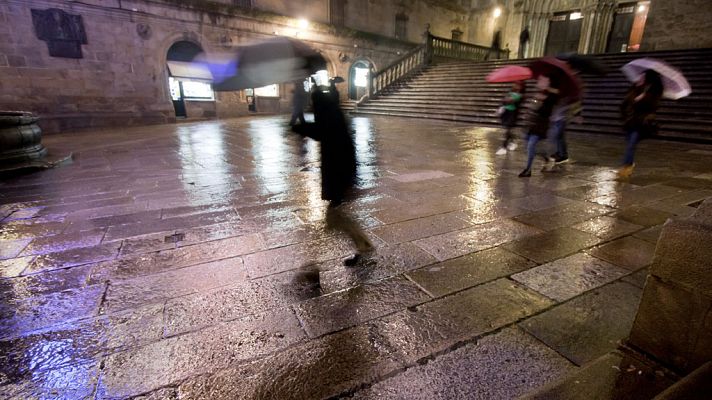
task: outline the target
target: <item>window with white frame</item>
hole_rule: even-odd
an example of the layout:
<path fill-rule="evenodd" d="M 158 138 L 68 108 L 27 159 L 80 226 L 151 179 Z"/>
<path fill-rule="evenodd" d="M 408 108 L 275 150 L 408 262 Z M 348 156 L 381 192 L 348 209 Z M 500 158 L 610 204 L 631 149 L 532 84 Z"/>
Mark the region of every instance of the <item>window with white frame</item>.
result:
<path fill-rule="evenodd" d="M 271 84 L 273 85 L 268 85 L 263 87 L 257 88 L 254 89 L 255 96 L 262 97 L 279 97 L 279 85 L 277 84 Z"/>

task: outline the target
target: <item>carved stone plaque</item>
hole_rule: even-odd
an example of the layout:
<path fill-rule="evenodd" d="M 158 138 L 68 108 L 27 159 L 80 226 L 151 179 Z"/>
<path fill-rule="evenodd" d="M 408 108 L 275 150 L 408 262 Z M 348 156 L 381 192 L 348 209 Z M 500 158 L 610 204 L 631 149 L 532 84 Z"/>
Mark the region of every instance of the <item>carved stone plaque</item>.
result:
<path fill-rule="evenodd" d="M 32 17 L 34 29 L 38 39 L 42 40 L 47 42 L 50 56 L 58 57 L 83 59 L 81 45 L 88 43 L 81 16 L 69 14 L 60 9 L 52 8 L 54 9 L 40 10 L 32 9 Z"/>

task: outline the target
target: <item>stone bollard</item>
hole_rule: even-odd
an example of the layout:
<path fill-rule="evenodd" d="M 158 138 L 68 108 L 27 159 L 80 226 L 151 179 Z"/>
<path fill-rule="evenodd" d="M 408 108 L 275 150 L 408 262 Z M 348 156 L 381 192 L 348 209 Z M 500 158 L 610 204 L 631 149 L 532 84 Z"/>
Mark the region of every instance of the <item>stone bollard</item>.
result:
<path fill-rule="evenodd" d="M 669 220 L 664 226 L 656 248 L 655 256 L 647 278 L 642 299 L 629 339 L 628 344 L 644 352 L 684 375 L 691 372 L 712 359 L 712 197 L 703 202 L 692 216 L 688 218 Z"/>
<path fill-rule="evenodd" d="M 29 112 L 15 111 L 0 111 L 0 165 L 6 165 L 26 163 L 42 159 L 48 152 L 41 143 L 41 130 L 37 123 L 39 119 L 38 117 Z"/>

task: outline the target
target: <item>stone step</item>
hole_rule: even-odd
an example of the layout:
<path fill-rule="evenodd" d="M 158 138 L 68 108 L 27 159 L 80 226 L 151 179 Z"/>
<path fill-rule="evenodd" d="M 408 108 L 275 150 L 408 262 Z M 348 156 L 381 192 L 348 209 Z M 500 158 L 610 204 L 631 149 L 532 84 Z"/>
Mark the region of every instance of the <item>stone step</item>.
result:
<path fill-rule="evenodd" d="M 712 58 L 712 48 L 655 52 L 603 54 L 594 56 L 610 69 L 607 76 L 581 76 L 586 84 L 583 102 L 585 123 L 581 125 L 570 125 L 570 130 L 584 132 L 599 132 L 620 134 L 621 128 L 619 106 L 630 84 L 620 71 L 620 67 L 635 58 L 648 57 L 662 59 L 682 70 L 694 90 L 691 95 L 678 101 L 663 100 L 657 115 L 662 128 L 661 137 L 679 139 L 687 137 L 695 141 L 712 141 L 712 113 L 709 109 L 709 104 L 712 100 L 712 66 L 706 61 Z M 377 98 L 369 101 L 358 108 L 354 113 L 363 113 L 451 120 L 496 125 L 500 124 L 495 113 L 508 89 L 510 84 L 490 84 L 485 81 L 486 75 L 493 69 L 508 65 L 527 65 L 532 59 L 519 60 L 497 60 L 481 62 L 465 61 L 442 62 L 428 67 L 408 78 L 382 91 Z M 527 83 L 528 94 L 536 93 L 535 82 L 531 79 Z"/>

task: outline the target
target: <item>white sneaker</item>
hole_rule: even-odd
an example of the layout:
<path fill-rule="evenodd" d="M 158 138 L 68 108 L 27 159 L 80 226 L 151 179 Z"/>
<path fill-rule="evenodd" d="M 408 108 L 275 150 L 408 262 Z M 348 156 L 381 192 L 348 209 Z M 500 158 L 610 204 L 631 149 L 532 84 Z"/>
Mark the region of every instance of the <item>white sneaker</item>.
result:
<path fill-rule="evenodd" d="M 518 145 L 517 146 L 516 142 L 509 142 L 507 146 L 507 150 L 512 151 L 516 149 L 517 149 Z"/>
<path fill-rule="evenodd" d="M 498 155 L 503 155 L 507 153 L 507 149 L 503 147 L 502 147 L 498 149 L 495 154 Z"/>

